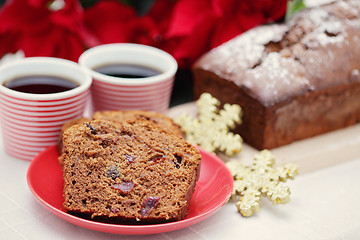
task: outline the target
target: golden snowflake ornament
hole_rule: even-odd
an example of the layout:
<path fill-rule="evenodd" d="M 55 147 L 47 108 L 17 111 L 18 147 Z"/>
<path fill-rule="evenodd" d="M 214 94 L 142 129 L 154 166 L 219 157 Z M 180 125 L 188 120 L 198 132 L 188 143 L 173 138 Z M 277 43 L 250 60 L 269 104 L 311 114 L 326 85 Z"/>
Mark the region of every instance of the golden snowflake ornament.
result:
<path fill-rule="evenodd" d="M 214 153 L 218 151 L 224 152 L 226 155 L 231 156 L 241 151 L 242 147 L 242 138 L 237 134 L 230 132 L 236 125 L 241 123 L 241 118 L 242 112 L 240 106 L 235 104 L 225 104 L 222 110 L 218 109 L 220 104 L 219 100 L 213 97 L 208 93 L 203 93 L 196 103 L 198 108 L 198 117 L 194 118 L 185 113 L 174 121 L 180 125 L 185 134 L 187 140 L 192 143 L 200 146 L 206 150 Z"/>
<path fill-rule="evenodd" d="M 238 161 L 233 160 L 226 163 L 227 168 L 228 167 L 234 178 L 234 186 L 232 196 L 232 198 L 237 200 L 236 205 L 238 210 L 243 216 L 248 217 L 252 215 L 260 210 L 260 203 L 263 196 L 268 198 L 274 205 L 288 203 L 290 199 L 290 188 L 280 183 L 285 182 L 288 178 L 293 179 L 299 172 L 298 165 L 289 163 L 274 168 L 275 159 L 271 152 L 266 149 L 255 155 L 252 166 L 244 166 Z"/>

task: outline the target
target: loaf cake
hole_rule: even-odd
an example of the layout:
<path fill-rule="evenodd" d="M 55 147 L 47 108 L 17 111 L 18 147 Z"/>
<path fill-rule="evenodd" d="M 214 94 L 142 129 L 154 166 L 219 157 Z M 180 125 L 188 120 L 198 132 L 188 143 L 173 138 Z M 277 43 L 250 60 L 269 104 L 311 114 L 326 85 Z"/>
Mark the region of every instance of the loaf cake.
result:
<path fill-rule="evenodd" d="M 157 125 L 161 127 L 169 132 L 171 132 L 180 136 L 184 136 L 184 135 L 179 125 L 178 125 L 170 118 L 165 115 L 156 112 L 139 110 L 129 110 L 125 111 L 117 110 L 119 111 L 113 110 L 115 111 L 98 111 L 93 114 L 92 118 L 95 120 L 109 120 L 115 122 L 121 122 L 129 120 L 145 119 L 152 122 Z"/>
<path fill-rule="evenodd" d="M 129 121 L 118 124 L 104 120 L 95 120 L 87 123 L 75 125 L 65 131 L 63 138 L 64 149 L 60 157 L 63 163 L 64 191 L 64 209 L 69 213 L 94 220 L 118 223 L 137 223 L 141 224 L 169 222 L 184 219 L 199 176 L 201 157 L 198 150 L 181 137 L 167 132 L 149 121 L 139 119 L 135 121 Z"/>
<path fill-rule="evenodd" d="M 267 25 L 255 28 L 221 45 L 202 56 L 193 66 L 194 86 L 194 94 L 196 99 L 204 92 L 208 92 L 223 103 L 239 104 L 243 110 L 243 122 L 235 131 L 241 135 L 247 143 L 258 149 L 272 149 L 302 139 L 345 127 L 359 122 L 360 116 L 360 0 L 343 0 L 301 11 L 286 23 Z"/>

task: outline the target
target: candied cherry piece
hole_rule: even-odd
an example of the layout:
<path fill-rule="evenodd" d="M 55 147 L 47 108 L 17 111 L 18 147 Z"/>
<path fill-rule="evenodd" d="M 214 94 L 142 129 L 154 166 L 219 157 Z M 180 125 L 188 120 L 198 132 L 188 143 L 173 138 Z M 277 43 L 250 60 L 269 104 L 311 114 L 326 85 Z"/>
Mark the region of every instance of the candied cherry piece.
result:
<path fill-rule="evenodd" d="M 119 184 L 116 183 L 112 185 L 112 188 L 119 190 L 124 193 L 128 193 L 133 188 L 134 184 L 131 180 L 126 180 L 121 183 Z"/>
<path fill-rule="evenodd" d="M 159 160 L 160 162 L 160 160 L 165 158 L 165 156 L 163 155 L 157 155 L 153 157 L 148 161 L 151 163 L 158 163 Z"/>
<path fill-rule="evenodd" d="M 136 157 L 131 155 L 125 154 L 125 158 L 129 163 L 133 163 L 135 161 Z"/>
<path fill-rule="evenodd" d="M 140 213 L 142 217 L 144 217 L 148 216 L 152 209 L 158 205 L 161 199 L 160 197 L 153 196 L 149 196 L 151 197 L 148 197 L 143 201 L 142 206 Z"/>
<path fill-rule="evenodd" d="M 120 209 L 117 208 L 113 206 L 110 208 L 110 212 L 113 213 L 115 213 L 116 214 L 120 212 Z"/>

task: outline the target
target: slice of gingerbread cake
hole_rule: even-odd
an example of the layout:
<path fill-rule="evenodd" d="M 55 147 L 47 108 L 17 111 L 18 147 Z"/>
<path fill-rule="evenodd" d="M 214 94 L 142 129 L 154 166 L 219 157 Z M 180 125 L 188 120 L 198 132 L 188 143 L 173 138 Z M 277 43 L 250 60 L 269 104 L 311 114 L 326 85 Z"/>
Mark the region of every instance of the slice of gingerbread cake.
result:
<path fill-rule="evenodd" d="M 181 137 L 168 132 L 146 120 L 129 121 L 117 124 L 104 120 L 94 120 L 87 123 L 76 125 L 65 131 L 63 138 L 63 152 L 60 157 L 63 163 L 64 185 L 64 207 L 67 212 L 96 220 L 123 223 L 158 223 L 174 221 L 184 219 L 200 173 L 201 156 L 198 150 Z"/>

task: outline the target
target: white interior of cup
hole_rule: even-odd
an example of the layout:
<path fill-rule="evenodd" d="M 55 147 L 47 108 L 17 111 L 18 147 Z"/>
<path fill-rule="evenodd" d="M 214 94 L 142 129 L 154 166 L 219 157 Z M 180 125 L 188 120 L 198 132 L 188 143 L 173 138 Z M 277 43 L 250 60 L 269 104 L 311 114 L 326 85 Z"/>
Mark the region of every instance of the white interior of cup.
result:
<path fill-rule="evenodd" d="M 135 86 L 134 85 L 150 84 L 159 82 L 173 78 L 177 70 L 177 62 L 171 55 L 159 49 L 141 44 L 121 43 L 117 43 L 111 44 L 102 45 L 89 49 L 82 54 L 79 59 L 79 64 L 87 68 L 95 79 L 109 83 Z M 133 78 L 129 79 L 125 78 L 114 77 L 99 73 L 93 69 L 108 64 L 129 64 L 140 65 L 160 71 L 162 74 L 144 78 Z"/>
<path fill-rule="evenodd" d="M 67 98 L 80 94 L 90 87 L 92 80 L 91 76 L 85 68 L 74 62 L 68 60 L 49 57 L 33 57 L 29 58 L 24 58 L 7 63 L 0 67 L 0 91 L 10 96 L 21 99 L 32 100 L 53 100 Z M 4 83 L 15 78 L 27 76 L 30 76 L 35 75 L 56 76 L 68 79 L 74 81 L 80 85 L 73 89 L 64 92 L 45 94 L 35 94 L 16 91 L 8 88 L 4 86 Z"/>

